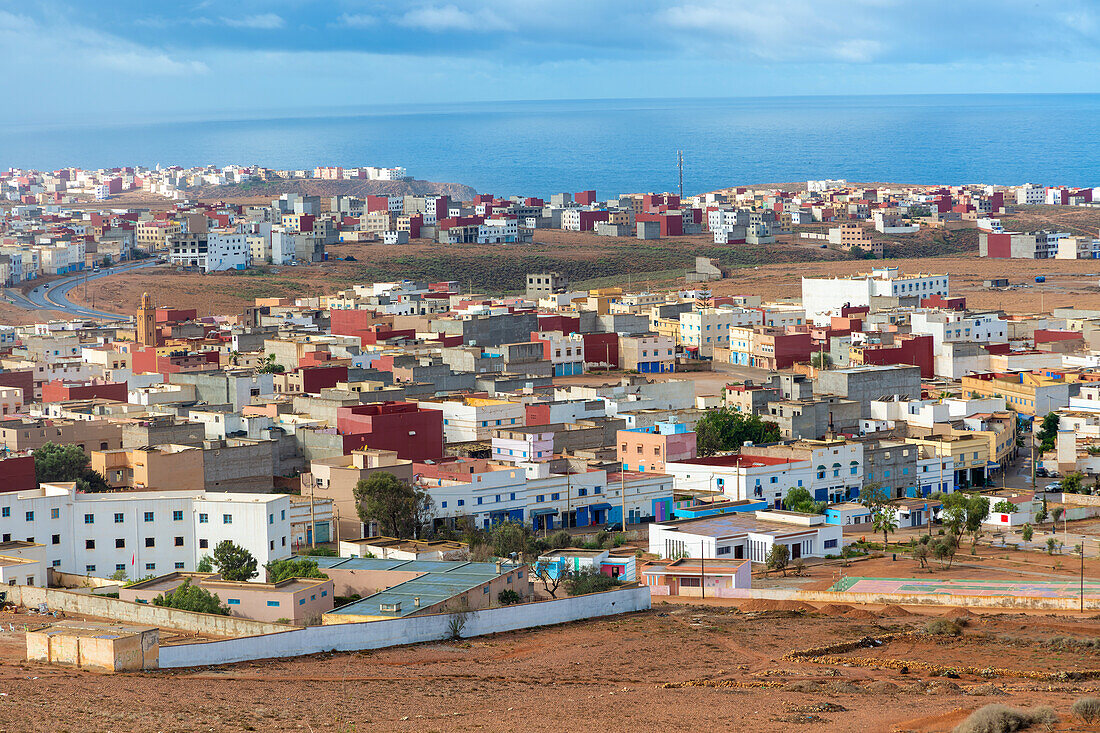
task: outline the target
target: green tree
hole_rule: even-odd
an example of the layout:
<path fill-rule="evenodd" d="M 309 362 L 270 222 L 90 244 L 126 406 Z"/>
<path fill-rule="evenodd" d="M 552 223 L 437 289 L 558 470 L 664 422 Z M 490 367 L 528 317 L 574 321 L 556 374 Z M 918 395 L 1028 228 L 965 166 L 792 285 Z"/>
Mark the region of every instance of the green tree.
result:
<path fill-rule="evenodd" d="M 908 217 L 913 219 L 922 217 L 931 216 L 931 211 L 928 206 L 918 205 L 912 205 L 908 207 L 907 212 Z"/>
<path fill-rule="evenodd" d="M 1052 514 L 1052 524 L 1056 524 L 1064 515 L 1064 508 L 1059 506 L 1053 509 Z"/>
<path fill-rule="evenodd" d="M 1060 481 L 1061 490 L 1065 493 L 1077 494 L 1082 492 L 1082 483 L 1083 477 L 1081 473 L 1076 471 L 1066 474 Z"/>
<path fill-rule="evenodd" d="M 1022 537 L 1025 542 L 1031 542 L 1034 532 L 1032 525 L 1028 523 L 1023 526 L 1022 532 Z"/>
<path fill-rule="evenodd" d="M 940 564 L 941 568 L 948 569 L 950 568 L 956 553 L 956 544 L 954 540 L 949 538 L 945 538 L 933 544 L 932 549 L 932 554 Z"/>
<path fill-rule="evenodd" d="M 1002 499 L 995 504 L 992 508 L 992 512 L 998 513 L 1011 514 L 1017 512 L 1017 507 L 1012 502 Z"/>
<path fill-rule="evenodd" d="M 1046 542 L 1046 546 L 1048 555 L 1053 555 L 1054 551 L 1057 546 L 1057 541 L 1053 538 L 1048 538 Z"/>
<path fill-rule="evenodd" d="M 884 542 L 883 549 L 886 550 L 888 542 L 888 533 L 896 530 L 898 526 L 895 512 L 893 508 L 888 506 L 883 506 L 873 513 L 872 517 L 873 527 L 874 531 L 883 533 L 884 537 Z"/>
<path fill-rule="evenodd" d="M 820 501 L 814 501 L 808 490 L 804 487 L 791 487 L 784 498 L 783 503 L 784 508 L 790 511 L 816 514 L 820 514 L 824 513 L 826 506 L 826 502 Z"/>
<path fill-rule="evenodd" d="M 833 364 L 833 360 L 828 352 L 820 351 L 816 351 L 811 354 L 810 364 L 817 369 L 827 369 Z"/>
<path fill-rule="evenodd" d="M 790 552 L 789 548 L 786 544 L 778 543 L 774 543 L 766 558 L 766 567 L 769 571 L 774 570 L 780 570 L 785 577 L 785 570 L 788 564 L 790 557 Z"/>
<path fill-rule="evenodd" d="M 1036 524 L 1041 525 L 1048 518 L 1048 514 L 1045 497 L 1043 503 L 1040 509 L 1036 512 L 1035 519 Z"/>
<path fill-rule="evenodd" d="M 696 425 L 697 454 L 704 457 L 717 453 L 738 450 L 745 442 L 764 443 L 777 442 L 780 438 L 779 428 L 775 423 L 765 422 L 758 416 L 744 414 L 723 406 L 723 408 L 710 410 Z"/>
<path fill-rule="evenodd" d="M 919 567 L 923 569 L 927 567 L 927 559 L 930 553 L 927 544 L 920 544 L 915 545 L 912 552 L 913 557 L 919 562 Z"/>
<path fill-rule="evenodd" d="M 204 554 L 200 559 L 196 566 L 196 572 L 205 573 L 212 573 L 214 572 L 212 560 L 209 554 Z"/>
<path fill-rule="evenodd" d="M 229 614 L 229 608 L 221 605 L 219 597 L 199 587 L 191 585 L 191 579 L 187 577 L 182 584 L 175 589 L 156 596 L 153 600 L 154 605 L 195 612 L 225 615 Z"/>
<path fill-rule="evenodd" d="M 324 579 L 329 577 L 320 570 L 316 561 L 299 558 L 289 558 L 268 563 L 265 567 L 267 583 L 277 583 L 290 578 L 315 578 Z"/>
<path fill-rule="evenodd" d="M 1051 412 L 1042 419 L 1040 428 L 1037 434 L 1040 445 L 1039 450 L 1042 452 L 1052 451 L 1055 447 L 1056 439 L 1059 423 L 1059 417 L 1057 413 Z"/>
<path fill-rule="evenodd" d="M 275 354 L 273 353 L 266 357 L 256 371 L 259 373 L 266 373 L 279 374 L 285 372 L 285 367 L 282 365 L 277 363 Z"/>
<path fill-rule="evenodd" d="M 515 590 L 509 589 L 505 589 L 498 594 L 498 602 L 502 605 L 512 605 L 520 602 L 521 598 L 519 594 Z"/>
<path fill-rule="evenodd" d="M 224 540 L 215 547 L 212 556 L 212 563 L 224 580 L 233 581 L 248 581 L 258 575 L 257 562 L 249 551 L 237 545 L 230 540 Z"/>
<path fill-rule="evenodd" d="M 64 446 L 50 442 L 35 450 L 33 454 L 37 483 L 75 482 L 77 490 L 84 493 L 102 492 L 110 488 L 102 475 L 88 467 L 89 458 L 79 446 L 71 444 Z"/>
<path fill-rule="evenodd" d="M 621 581 L 604 574 L 597 569 L 591 567 L 571 573 L 565 584 L 566 590 L 570 596 L 574 596 L 607 591 L 621 585 Z"/>
<path fill-rule="evenodd" d="M 528 552 L 530 535 L 530 530 L 524 525 L 517 522 L 506 521 L 494 524 L 490 527 L 488 540 L 493 554 L 498 557 L 505 558 L 510 557 L 514 552 L 518 558 Z"/>
<path fill-rule="evenodd" d="M 353 492 L 357 505 L 359 517 L 363 523 L 378 522 L 384 535 L 400 538 L 420 537 L 431 516 L 431 499 L 425 492 L 420 491 L 388 472 L 377 472 L 358 482 Z"/>
<path fill-rule="evenodd" d="M 878 482 L 872 482 L 864 485 L 860 491 L 858 499 L 859 503 L 871 510 L 872 513 L 889 504 L 892 498 L 887 490 L 882 487 Z"/>
<path fill-rule="evenodd" d="M 959 492 L 954 492 L 944 496 L 942 514 L 944 521 L 951 529 L 957 544 L 963 532 L 970 533 L 975 544 L 982 527 L 982 522 L 988 517 L 990 508 L 989 499 L 975 493 Z"/>

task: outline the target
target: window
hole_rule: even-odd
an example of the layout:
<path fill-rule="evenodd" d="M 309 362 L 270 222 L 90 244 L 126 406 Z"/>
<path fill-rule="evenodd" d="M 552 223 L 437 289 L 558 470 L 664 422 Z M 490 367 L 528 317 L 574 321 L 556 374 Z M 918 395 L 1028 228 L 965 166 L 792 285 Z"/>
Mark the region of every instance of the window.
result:
<path fill-rule="evenodd" d="M 233 520 L 232 515 L 230 514 L 223 514 L 223 524 L 232 524 Z"/>
<path fill-rule="evenodd" d="M 180 570 L 184 569 L 185 565 L 183 562 L 175 562 L 174 565 L 174 569 L 179 570 Z"/>
<path fill-rule="evenodd" d="M 483 497 L 477 497 L 477 504 L 480 505 L 483 503 Z"/>
<path fill-rule="evenodd" d="M 545 500 L 545 495 L 537 495 L 536 497 L 536 501 L 539 502 L 544 502 Z"/>
<path fill-rule="evenodd" d="M 183 521 L 183 510 L 174 510 L 172 515 L 173 521 Z"/>
<path fill-rule="evenodd" d="M 266 605 L 269 607 L 279 607 L 280 605 L 280 601 L 272 601 L 268 600 Z"/>
<path fill-rule="evenodd" d="M 465 503 L 463 499 L 459 499 L 457 502 L 457 505 L 460 506 L 464 506 L 464 502 Z"/>
<path fill-rule="evenodd" d="M 123 523 L 124 521 L 124 514 L 122 513 L 115 513 L 114 516 L 114 523 Z"/>
<path fill-rule="evenodd" d="M 144 512 L 144 522 L 154 522 L 154 512 L 148 511 L 150 512 Z"/>
<path fill-rule="evenodd" d="M 89 539 L 87 540 L 86 541 L 86 545 L 85 545 L 87 550 L 94 550 L 95 548 L 95 540 L 93 539 Z"/>
<path fill-rule="evenodd" d="M 239 605 L 241 600 L 237 599 L 229 598 L 231 599 L 227 599 L 227 604 L 230 605 Z"/>
<path fill-rule="evenodd" d="M 145 545 L 148 549 L 155 546 L 155 538 L 151 537 L 147 537 L 145 540 Z"/>
<path fill-rule="evenodd" d="M 306 601 L 305 600 L 304 598 L 300 599 L 299 600 L 299 605 L 304 605 Z"/>
<path fill-rule="evenodd" d="M 27 511 L 25 514 L 25 519 L 29 522 L 34 521 L 34 512 L 32 511 Z"/>
<path fill-rule="evenodd" d="M 717 547 L 717 555 L 727 555 L 731 553 L 732 548 L 729 546 L 722 547 Z"/>
<path fill-rule="evenodd" d="M 58 519 L 60 515 L 60 511 L 59 508 L 52 508 L 51 511 L 51 519 Z"/>
<path fill-rule="evenodd" d="M 199 516 L 199 523 L 208 523 L 208 514 L 206 513 L 200 513 Z"/>
<path fill-rule="evenodd" d="M 180 536 L 176 536 L 174 539 L 174 546 L 178 547 L 182 547 L 184 544 L 184 537 Z"/>
<path fill-rule="evenodd" d="M 60 543 L 60 536 L 59 534 L 55 534 L 51 536 L 51 544 L 54 545 L 59 545 Z"/>
<path fill-rule="evenodd" d="M 86 574 L 91 574 L 95 572 L 96 570 L 96 566 L 94 565 L 87 565 L 85 566 L 86 572 Z"/>
<path fill-rule="evenodd" d="M 269 514 L 269 525 L 273 525 L 274 521 L 274 514 L 272 513 L 273 514 Z"/>
<path fill-rule="evenodd" d="M 125 538 L 115 538 L 115 545 L 116 549 L 120 549 L 125 548 Z"/>
<path fill-rule="evenodd" d="M 116 572 L 125 572 L 125 564 L 123 563 L 116 563 L 115 568 Z"/>
<path fill-rule="evenodd" d="M 488 594 L 489 592 L 489 586 L 485 586 L 483 589 L 483 594 Z"/>
<path fill-rule="evenodd" d="M 200 549 L 204 549 L 208 548 L 208 539 L 200 539 L 199 542 L 199 547 Z"/>
<path fill-rule="evenodd" d="M 286 518 L 286 511 L 285 509 L 280 511 L 280 518 L 281 520 L 285 520 Z"/>
<path fill-rule="evenodd" d="M 321 590 L 321 596 L 322 598 L 327 597 L 327 590 L 323 590 L 322 592 Z"/>
<path fill-rule="evenodd" d="M 284 548 L 286 545 L 286 538 L 284 535 L 281 539 L 281 544 Z"/>
<path fill-rule="evenodd" d="M 824 549 L 832 549 L 836 548 L 838 544 L 838 540 L 834 539 L 824 540 Z"/>
<path fill-rule="evenodd" d="M 151 571 L 151 570 L 155 570 L 155 563 L 146 563 L 145 565 L 145 569 Z"/>

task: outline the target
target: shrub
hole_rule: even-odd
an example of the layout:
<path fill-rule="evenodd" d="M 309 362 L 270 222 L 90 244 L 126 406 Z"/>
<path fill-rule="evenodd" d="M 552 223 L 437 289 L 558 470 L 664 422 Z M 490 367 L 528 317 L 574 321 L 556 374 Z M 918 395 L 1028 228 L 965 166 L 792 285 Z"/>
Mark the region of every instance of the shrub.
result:
<path fill-rule="evenodd" d="M 937 533 L 940 537 L 941 536 L 945 535 L 945 530 L 942 528 L 940 528 Z"/>
<path fill-rule="evenodd" d="M 1100 698 L 1092 697 L 1085 697 L 1077 700 L 1073 703 L 1070 709 L 1072 714 L 1087 724 L 1091 724 L 1094 722 L 1100 722 Z"/>
<path fill-rule="evenodd" d="M 502 605 L 512 605 L 520 602 L 520 596 L 515 590 L 509 589 L 505 589 L 498 594 L 498 602 Z"/>
<path fill-rule="evenodd" d="M 920 537 L 920 544 L 927 545 L 931 542 L 932 538 L 930 534 L 925 534 Z"/>
<path fill-rule="evenodd" d="M 954 729 L 954 733 L 1011 733 L 1029 728 L 1034 725 L 1043 724 L 1051 725 L 1057 721 L 1057 716 L 1052 709 L 1045 707 L 1036 708 L 1030 711 L 1015 710 L 999 704 L 991 704 L 979 709 L 970 715 Z"/>
<path fill-rule="evenodd" d="M 1025 542 L 1030 542 L 1032 539 L 1034 530 L 1030 523 L 1024 525 L 1022 532 L 1022 537 Z"/>
<path fill-rule="evenodd" d="M 953 621 L 948 619 L 938 618 L 929 622 L 926 626 L 926 632 L 932 635 L 939 636 L 951 636 L 953 637 L 961 635 L 961 629 L 959 625 Z"/>
<path fill-rule="evenodd" d="M 172 590 L 156 596 L 152 601 L 153 605 L 166 607 L 195 612 L 224 615 L 229 615 L 229 607 L 221 605 L 219 597 L 200 587 L 191 585 L 191 581 L 188 577 L 183 583 Z"/>
<path fill-rule="evenodd" d="M 566 588 L 569 595 L 574 596 L 606 591 L 621 585 L 617 579 L 603 574 L 594 568 L 590 568 L 572 574 L 566 581 Z"/>

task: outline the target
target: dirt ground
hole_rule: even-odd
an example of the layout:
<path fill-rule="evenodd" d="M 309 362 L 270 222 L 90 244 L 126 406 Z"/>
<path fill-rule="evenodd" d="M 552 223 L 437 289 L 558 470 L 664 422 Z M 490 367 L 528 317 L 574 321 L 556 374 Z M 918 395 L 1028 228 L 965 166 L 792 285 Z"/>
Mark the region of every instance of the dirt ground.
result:
<path fill-rule="evenodd" d="M 771 609 L 765 601 L 758 610 L 657 604 L 652 611 L 543 629 L 369 652 L 323 654 L 308 658 L 254 662 L 214 668 L 106 676 L 28 663 L 0 664 L 0 729 L 7 731 L 157 730 L 166 731 L 241 730 L 425 731 L 496 730 L 619 731 L 733 729 L 748 731 L 947 731 L 971 710 L 994 702 L 1019 707 L 1049 704 L 1067 720 L 1056 730 L 1083 730 L 1068 723 L 1068 707 L 1077 697 L 1100 688 L 1097 682 L 1055 682 L 970 674 L 952 676 L 783 658 L 793 650 L 924 628 L 929 618 L 895 608 L 882 613 L 836 606 L 819 611 Z M 893 641 L 873 651 L 884 660 L 900 655 L 934 664 L 954 664 L 962 649 L 968 665 L 1060 670 L 1100 667 L 1100 656 L 1090 648 L 1071 646 L 1037 665 L 1027 657 L 1041 648 L 1034 643 L 1047 635 L 1085 639 L 1100 636 L 1100 620 L 970 614 L 962 638 L 943 645 L 932 639 Z M 1015 643 L 1011 659 L 1000 653 L 999 643 Z"/>

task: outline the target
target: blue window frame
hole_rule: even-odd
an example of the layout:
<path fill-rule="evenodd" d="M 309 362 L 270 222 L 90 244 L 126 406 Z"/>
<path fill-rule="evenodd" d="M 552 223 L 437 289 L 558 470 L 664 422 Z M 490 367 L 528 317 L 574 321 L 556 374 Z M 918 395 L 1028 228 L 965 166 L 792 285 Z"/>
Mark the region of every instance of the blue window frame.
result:
<path fill-rule="evenodd" d="M 280 605 L 280 601 L 272 601 L 268 600 L 266 605 L 269 607 L 279 607 Z"/>
<path fill-rule="evenodd" d="M 183 510 L 173 510 L 173 521 L 183 521 Z"/>

